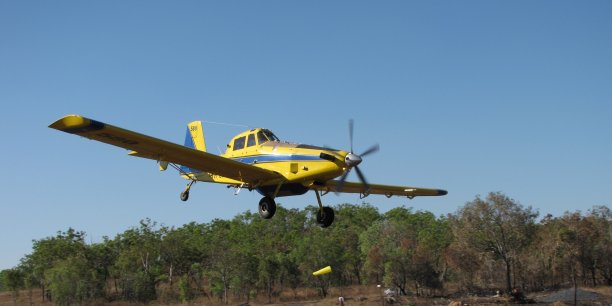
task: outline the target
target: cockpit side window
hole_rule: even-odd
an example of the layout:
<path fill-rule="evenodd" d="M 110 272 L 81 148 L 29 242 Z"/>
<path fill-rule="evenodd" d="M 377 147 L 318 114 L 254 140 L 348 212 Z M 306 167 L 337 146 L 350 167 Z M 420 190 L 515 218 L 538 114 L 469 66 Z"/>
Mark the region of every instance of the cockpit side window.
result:
<path fill-rule="evenodd" d="M 256 145 L 255 136 L 254 134 L 249 134 L 248 137 L 247 143 L 247 147 L 255 146 Z"/>
<path fill-rule="evenodd" d="M 262 144 L 269 141 L 269 140 L 265 135 L 263 131 L 259 131 L 257 134 L 258 143 L 261 145 Z"/>
<path fill-rule="evenodd" d="M 241 136 L 243 137 L 236 138 L 234 141 L 233 149 L 234 151 L 243 149 L 245 146 L 245 142 L 246 136 Z"/>

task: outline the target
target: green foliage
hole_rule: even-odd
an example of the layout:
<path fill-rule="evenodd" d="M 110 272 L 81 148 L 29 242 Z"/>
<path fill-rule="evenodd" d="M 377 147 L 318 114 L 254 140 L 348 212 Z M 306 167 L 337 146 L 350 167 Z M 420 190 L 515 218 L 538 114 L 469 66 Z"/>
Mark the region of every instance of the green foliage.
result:
<path fill-rule="evenodd" d="M 11 292 L 15 298 L 19 295 L 19 290 L 23 289 L 25 284 L 24 279 L 24 272 L 17 268 L 10 269 L 4 270 L 0 272 L 0 291 L 4 291 L 7 290 Z"/>
<path fill-rule="evenodd" d="M 157 229 L 157 223 L 147 219 L 141 221 L 139 227 L 130 229 L 121 234 L 117 235 L 112 244 L 118 254 L 112 267 L 110 268 L 111 272 L 120 285 L 121 289 L 120 294 L 123 299 L 131 301 L 146 302 L 156 299 L 156 283 L 162 276 L 161 253 L 162 230 Z"/>
<path fill-rule="evenodd" d="M 177 228 L 160 225 L 148 219 L 110 239 L 105 237 L 101 243 L 85 244 L 85 233 L 70 229 L 54 236 L 34 241 L 32 253 L 23 258 L 18 267 L 0 272 L 0 285 L 3 290 L 10 290 L 16 295 L 23 288 L 41 288 L 42 295 L 59 305 L 84 304 L 116 300 L 145 303 L 156 300 L 170 303 L 174 301 L 189 302 L 199 298 L 208 298 L 211 303 L 248 302 L 255 295 L 265 296 L 270 304 L 284 291 L 291 289 L 296 296 L 299 288 L 307 286 L 314 288 L 323 296 L 327 295 L 331 286 L 381 284 L 419 295 L 435 294 L 451 281 L 465 288 L 482 287 L 497 288 L 511 282 L 515 286 L 538 288 L 559 286 L 580 281 L 585 284 L 612 284 L 612 214 L 606 206 L 597 206 L 586 214 L 575 212 L 557 218 L 547 216 L 536 224 L 537 213 L 500 193 L 491 193 L 484 199 L 478 197 L 447 217 L 437 217 L 427 212 L 398 207 L 381 214 L 376 207 L 366 204 L 341 204 L 336 207 L 336 220 L 331 227 L 322 230 L 314 221 L 318 206 L 308 206 L 303 210 L 278 207 L 274 218 L 265 220 L 248 211 L 228 220 L 216 220 L 201 224 L 193 222 Z M 310 273 L 328 265 L 332 266 L 333 272 L 316 278 Z M 504 280 L 504 275 L 512 275 L 512 280 Z"/>
<path fill-rule="evenodd" d="M 58 305 L 63 305 L 80 304 L 86 301 L 102 297 L 104 284 L 103 279 L 87 260 L 82 257 L 70 257 L 63 260 L 59 261 L 51 268 L 46 271 L 45 277 L 48 282 L 48 289 L 50 290 L 53 301 Z"/>
<path fill-rule="evenodd" d="M 437 219 L 430 212 L 413 212 L 409 209 L 401 207 L 391 210 L 360 235 L 361 253 L 366 258 L 365 269 L 371 278 L 375 278 L 377 282 L 382 281 L 386 286 L 396 287 L 406 295 L 409 283 L 413 284 L 415 293 L 420 296 L 424 287 L 436 289 L 441 288 L 444 268 L 443 254 L 451 241 L 451 236 L 447 233 L 448 225 L 445 219 Z"/>
<path fill-rule="evenodd" d="M 340 261 L 343 265 L 338 267 L 342 274 L 341 284 L 353 284 L 351 283 L 363 284 L 364 281 L 362 273 L 362 269 L 364 264 L 364 256 L 361 255 L 359 235 L 363 232 L 381 217 L 377 209 L 369 204 L 356 205 L 350 204 L 341 204 L 336 209 L 336 219 L 333 226 L 329 229 L 331 238 L 339 244 L 343 251 L 340 255 Z"/>
<path fill-rule="evenodd" d="M 178 285 L 179 293 L 179 300 L 182 302 L 186 302 L 191 301 L 194 297 L 194 293 L 192 288 L 190 284 L 188 275 L 185 275 L 180 278 Z"/>

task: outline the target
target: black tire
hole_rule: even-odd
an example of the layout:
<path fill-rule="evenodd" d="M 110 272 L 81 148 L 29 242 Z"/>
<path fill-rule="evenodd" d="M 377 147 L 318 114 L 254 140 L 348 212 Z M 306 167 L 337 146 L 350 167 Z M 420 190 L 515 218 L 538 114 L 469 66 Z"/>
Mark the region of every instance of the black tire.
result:
<path fill-rule="evenodd" d="M 323 228 L 327 228 L 328 227 L 333 223 L 335 214 L 334 215 L 334 210 L 330 207 L 325 206 L 322 210 L 317 211 L 316 220 L 319 225 Z"/>
<path fill-rule="evenodd" d="M 261 217 L 265 219 L 269 219 L 273 217 L 276 211 L 276 204 L 274 200 L 270 197 L 266 196 L 261 199 L 259 203 L 259 213 Z"/>
<path fill-rule="evenodd" d="M 183 191 L 180 195 L 180 199 L 183 201 L 187 201 L 189 197 L 189 192 L 187 191 Z"/>

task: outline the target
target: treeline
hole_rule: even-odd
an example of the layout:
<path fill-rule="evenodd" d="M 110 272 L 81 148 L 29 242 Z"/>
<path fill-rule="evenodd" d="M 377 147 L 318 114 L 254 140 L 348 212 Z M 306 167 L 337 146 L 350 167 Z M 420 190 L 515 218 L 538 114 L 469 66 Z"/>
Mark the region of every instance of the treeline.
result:
<path fill-rule="evenodd" d="M 87 244 L 85 233 L 71 229 L 34 242 L 31 254 L 25 256 L 16 268 L 1 271 L 0 288 L 14 293 L 29 292 L 30 298 L 51 300 L 59 305 L 118 300 L 141 302 L 160 300 L 164 302 L 189 301 L 198 298 L 227 303 L 231 299 L 246 302 L 256 296 L 273 302 L 281 293 L 297 295 L 298 289 L 308 287 L 317 289 L 320 295 L 325 296 L 331 286 L 379 284 L 396 289 L 402 293 L 426 296 L 446 294 L 452 291 L 497 290 L 507 291 L 515 287 L 530 291 L 576 285 L 612 285 L 612 213 L 607 206 L 595 206 L 587 212 L 568 212 L 559 218 L 548 215 L 537 221 L 538 213 L 501 193 L 491 193 L 485 198 L 477 197 L 460 208 L 456 213 L 438 217 L 429 212 L 400 207 L 381 214 L 374 206 L 345 204 L 336 206 L 336 221 L 330 228 L 322 229 L 314 222 L 317 207 L 310 206 L 302 210 L 279 207 L 274 218 L 265 221 L 252 212 L 241 213 L 230 220 L 214 220 L 208 223 L 190 223 L 178 228 L 164 226 L 148 219 L 111 239 L 106 237 L 101 243 Z M 312 277 L 311 272 L 328 265 L 333 266 L 333 272 L 324 277 Z M 33 289 L 40 289 L 42 296 L 32 297 Z"/>

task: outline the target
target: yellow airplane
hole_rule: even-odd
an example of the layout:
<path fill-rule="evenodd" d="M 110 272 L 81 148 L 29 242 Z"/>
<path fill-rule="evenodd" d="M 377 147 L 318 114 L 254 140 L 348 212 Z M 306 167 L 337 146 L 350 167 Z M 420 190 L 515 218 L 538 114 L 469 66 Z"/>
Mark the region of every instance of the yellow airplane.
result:
<path fill-rule="evenodd" d="M 405 196 L 411 199 L 417 196 L 439 196 L 447 194 L 447 190 L 372 184 L 368 184 L 358 165 L 362 162 L 362 157 L 380 150 L 378 145 L 373 146 L 360 155 L 353 153 L 353 121 L 349 121 L 350 151 L 346 151 L 281 141 L 269 129 L 257 128 L 238 134 L 230 141 L 224 154 L 216 155 L 207 152 L 201 121 L 194 121 L 188 124 L 184 145 L 180 145 L 76 115 L 68 115 L 52 123 L 49 127 L 130 150 L 129 155 L 156 160 L 161 171 L 166 170 L 169 165 L 176 169 L 189 182 L 180 197 L 184 202 L 188 199 L 191 186 L 198 181 L 225 184 L 229 187 L 235 187 L 237 192 L 242 188 L 259 191 L 263 196 L 259 203 L 258 211 L 262 218 L 269 219 L 275 214 L 276 208 L 275 197 L 301 195 L 312 189 L 315 192 L 319 207 L 316 218 L 321 227 L 329 227 L 334 219 L 334 212 L 332 208 L 322 205 L 321 196 L 331 192 L 359 193 L 362 199 L 373 193 L 388 196 Z M 361 183 L 345 181 L 351 169 L 355 169 Z M 341 175 L 339 180 L 333 179 Z"/>

